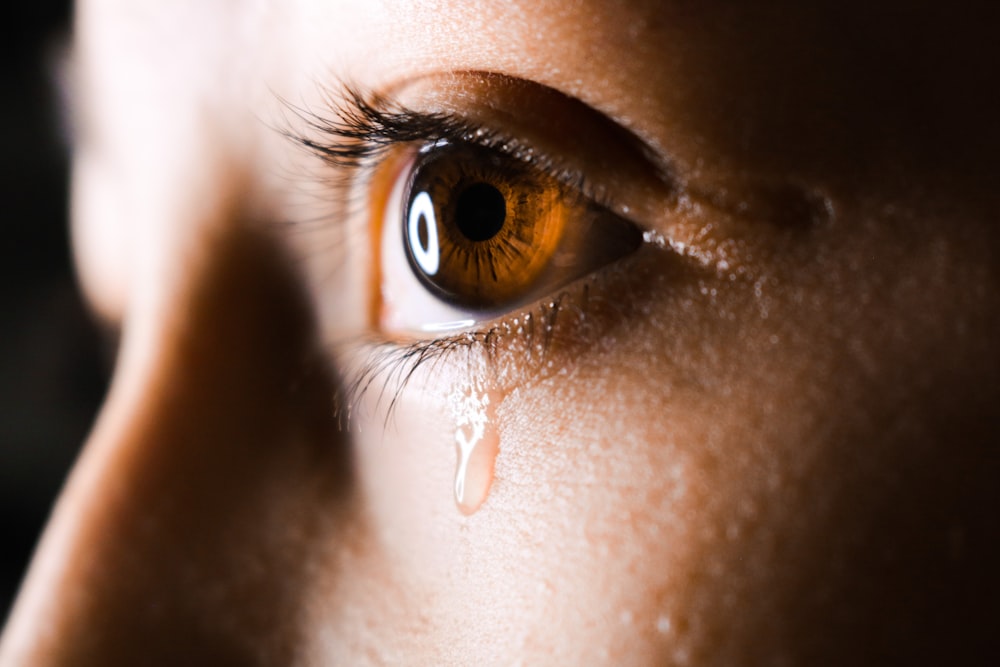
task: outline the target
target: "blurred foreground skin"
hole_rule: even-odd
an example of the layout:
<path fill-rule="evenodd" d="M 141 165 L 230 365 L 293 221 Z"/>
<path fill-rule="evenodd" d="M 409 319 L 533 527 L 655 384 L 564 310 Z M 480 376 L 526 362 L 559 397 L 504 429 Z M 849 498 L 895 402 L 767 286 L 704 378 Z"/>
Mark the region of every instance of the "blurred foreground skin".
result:
<path fill-rule="evenodd" d="M 593 2 L 448 3 L 290 2 L 225 3 L 89 0 L 77 7 L 77 148 L 73 190 L 75 239 L 81 280 L 97 314 L 123 331 L 115 381 L 105 408 L 53 516 L 0 644 L 0 664 L 7 665 L 327 665 L 331 664 L 782 665 L 998 664 L 998 351 L 998 126 L 995 20 L 953 8 L 800 3 L 751 9 L 725 3 Z M 354 237 L 348 279 L 323 280 L 337 265 L 321 235 L 274 222 L 347 216 L 328 196 L 301 197 L 305 189 L 333 181 L 275 129 L 285 100 L 314 109 L 343 81 L 373 91 L 449 72 L 496 72 L 535 82 L 576 98 L 639 136 L 692 192 L 710 193 L 699 236 L 627 259 L 594 280 L 596 339 L 552 357 L 561 371 L 508 386 L 495 416 L 500 442 L 493 483 L 483 507 L 467 517 L 454 506 L 455 424 L 443 406 L 461 363 L 413 376 L 386 427 L 385 406 L 362 405 L 348 430 L 338 429 L 332 399 L 347 377 L 327 343 L 359 318 L 372 277 L 364 231 Z M 642 194 L 633 202 L 670 241 L 669 207 Z"/>

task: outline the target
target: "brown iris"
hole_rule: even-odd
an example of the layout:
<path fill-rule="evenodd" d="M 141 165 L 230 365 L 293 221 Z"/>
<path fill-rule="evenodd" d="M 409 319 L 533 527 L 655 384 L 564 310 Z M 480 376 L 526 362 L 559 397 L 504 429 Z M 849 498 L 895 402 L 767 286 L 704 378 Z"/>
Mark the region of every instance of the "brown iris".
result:
<path fill-rule="evenodd" d="M 431 292 L 450 305 L 472 310 L 497 310 L 521 304 L 547 290 L 567 282 L 636 248 L 642 238 L 636 228 L 586 199 L 581 194 L 535 168 L 496 151 L 472 145 L 446 144 L 424 150 L 418 157 L 405 200 L 402 240 L 412 271 Z"/>

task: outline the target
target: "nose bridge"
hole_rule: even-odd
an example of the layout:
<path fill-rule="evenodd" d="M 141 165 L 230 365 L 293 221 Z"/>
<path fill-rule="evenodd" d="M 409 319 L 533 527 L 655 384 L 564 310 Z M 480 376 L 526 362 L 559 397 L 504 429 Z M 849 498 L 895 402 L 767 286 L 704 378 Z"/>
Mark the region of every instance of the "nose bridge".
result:
<path fill-rule="evenodd" d="M 349 497 L 348 462 L 332 417 L 332 382 L 316 353 L 308 311 L 283 258 L 266 240 L 251 234 L 235 234 L 214 248 L 198 275 L 168 301 L 168 314 L 154 327 L 141 327 L 150 340 L 128 341 L 108 404 L 59 502 L 0 646 L 0 662 L 5 665 L 230 664 L 288 664 L 294 652 L 296 615 L 310 563 L 336 533 Z M 129 355 L 131 344 L 153 353 Z"/>

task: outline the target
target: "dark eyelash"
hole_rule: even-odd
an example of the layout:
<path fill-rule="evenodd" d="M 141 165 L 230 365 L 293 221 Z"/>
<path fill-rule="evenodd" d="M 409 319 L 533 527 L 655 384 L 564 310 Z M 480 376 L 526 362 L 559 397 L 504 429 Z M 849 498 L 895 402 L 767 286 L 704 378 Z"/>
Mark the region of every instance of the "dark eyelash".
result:
<path fill-rule="evenodd" d="M 347 384 L 335 400 L 336 416 L 341 429 L 349 426 L 355 408 L 370 391 L 375 383 L 381 383 L 375 403 L 376 412 L 386 399 L 387 390 L 392 387 L 386 411 L 383 427 L 388 427 L 399 397 L 417 370 L 436 363 L 456 350 L 469 349 L 476 345 L 486 344 L 492 333 L 476 331 L 466 336 L 450 336 L 402 345 L 382 340 L 372 340 L 365 338 L 353 341 L 354 347 L 366 343 L 373 346 L 359 369 L 349 374 Z"/>
<path fill-rule="evenodd" d="M 321 158 L 326 163 L 335 167 L 358 168 L 365 167 L 375 158 L 393 146 L 404 143 L 429 141 L 467 136 L 471 131 L 467 124 L 449 115 L 438 113 L 418 113 L 407 109 L 382 96 L 364 94 L 353 88 L 347 88 L 344 95 L 345 103 L 335 103 L 336 116 L 329 118 L 299 109 L 293 109 L 298 116 L 305 120 L 309 129 L 317 133 L 319 138 L 290 134 L 289 136 Z"/>
<path fill-rule="evenodd" d="M 385 96 L 365 93 L 347 86 L 341 95 L 328 95 L 329 104 L 335 111 L 334 116 L 326 116 L 286 103 L 286 107 L 305 124 L 306 132 L 284 131 L 285 135 L 317 156 L 331 167 L 366 171 L 383 155 L 395 146 L 406 144 L 430 145 L 442 141 L 473 144 L 496 151 L 539 170 L 567 186 L 575 189 L 599 205 L 610 207 L 605 188 L 591 186 L 580 170 L 565 164 L 518 138 L 449 113 L 414 111 Z"/>
<path fill-rule="evenodd" d="M 335 401 L 337 422 L 343 427 L 349 426 L 352 414 L 359 403 L 371 390 L 374 384 L 382 383 L 374 406 L 377 411 L 389 395 L 383 427 L 388 426 L 400 395 L 418 369 L 429 367 L 433 370 L 436 365 L 456 351 L 465 350 L 471 353 L 481 351 L 488 360 L 495 361 L 504 353 L 501 342 L 515 333 L 509 321 L 503 321 L 487 329 L 470 331 L 424 341 L 400 344 L 369 336 L 360 337 L 339 346 L 359 348 L 370 347 L 359 369 L 348 374 L 348 381 Z M 527 362 L 540 367 L 546 359 L 558 316 L 563 312 L 568 293 L 562 292 L 555 298 L 521 314 L 524 324 L 520 333 L 526 354 Z M 582 302 L 587 302 L 589 290 L 584 286 Z"/>

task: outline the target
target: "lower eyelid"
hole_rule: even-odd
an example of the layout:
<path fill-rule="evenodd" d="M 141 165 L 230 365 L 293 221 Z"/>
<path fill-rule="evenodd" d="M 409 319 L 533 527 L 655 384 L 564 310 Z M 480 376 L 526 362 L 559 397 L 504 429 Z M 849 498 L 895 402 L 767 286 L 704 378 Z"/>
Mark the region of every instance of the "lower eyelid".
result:
<path fill-rule="evenodd" d="M 337 355 L 348 373 L 346 405 L 354 406 L 370 391 L 377 389 L 380 397 L 390 397 L 388 409 L 417 373 L 428 373 L 432 376 L 455 374 L 464 379 L 504 392 L 518 386 L 539 381 L 561 371 L 571 356 L 562 351 L 568 342 L 581 340 L 579 324 L 585 316 L 584 310 L 573 301 L 572 289 L 486 326 L 437 338 L 409 341 L 397 339 L 367 340 L 342 347 Z M 571 317 L 576 327 L 568 322 Z"/>
<path fill-rule="evenodd" d="M 626 344 L 628 332 L 652 295 L 642 284 L 644 271 L 633 271 L 635 267 L 663 264 L 665 258 L 681 266 L 671 252 L 648 245 L 624 260 L 579 280 L 551 296 L 476 328 L 445 336 L 420 340 L 379 336 L 340 351 L 349 372 L 349 404 L 354 405 L 368 392 L 377 389 L 387 408 L 404 389 L 408 381 L 419 374 L 457 377 L 503 393 L 535 384 L 555 375 L 568 373 L 575 363 L 591 360 L 609 345 Z"/>

